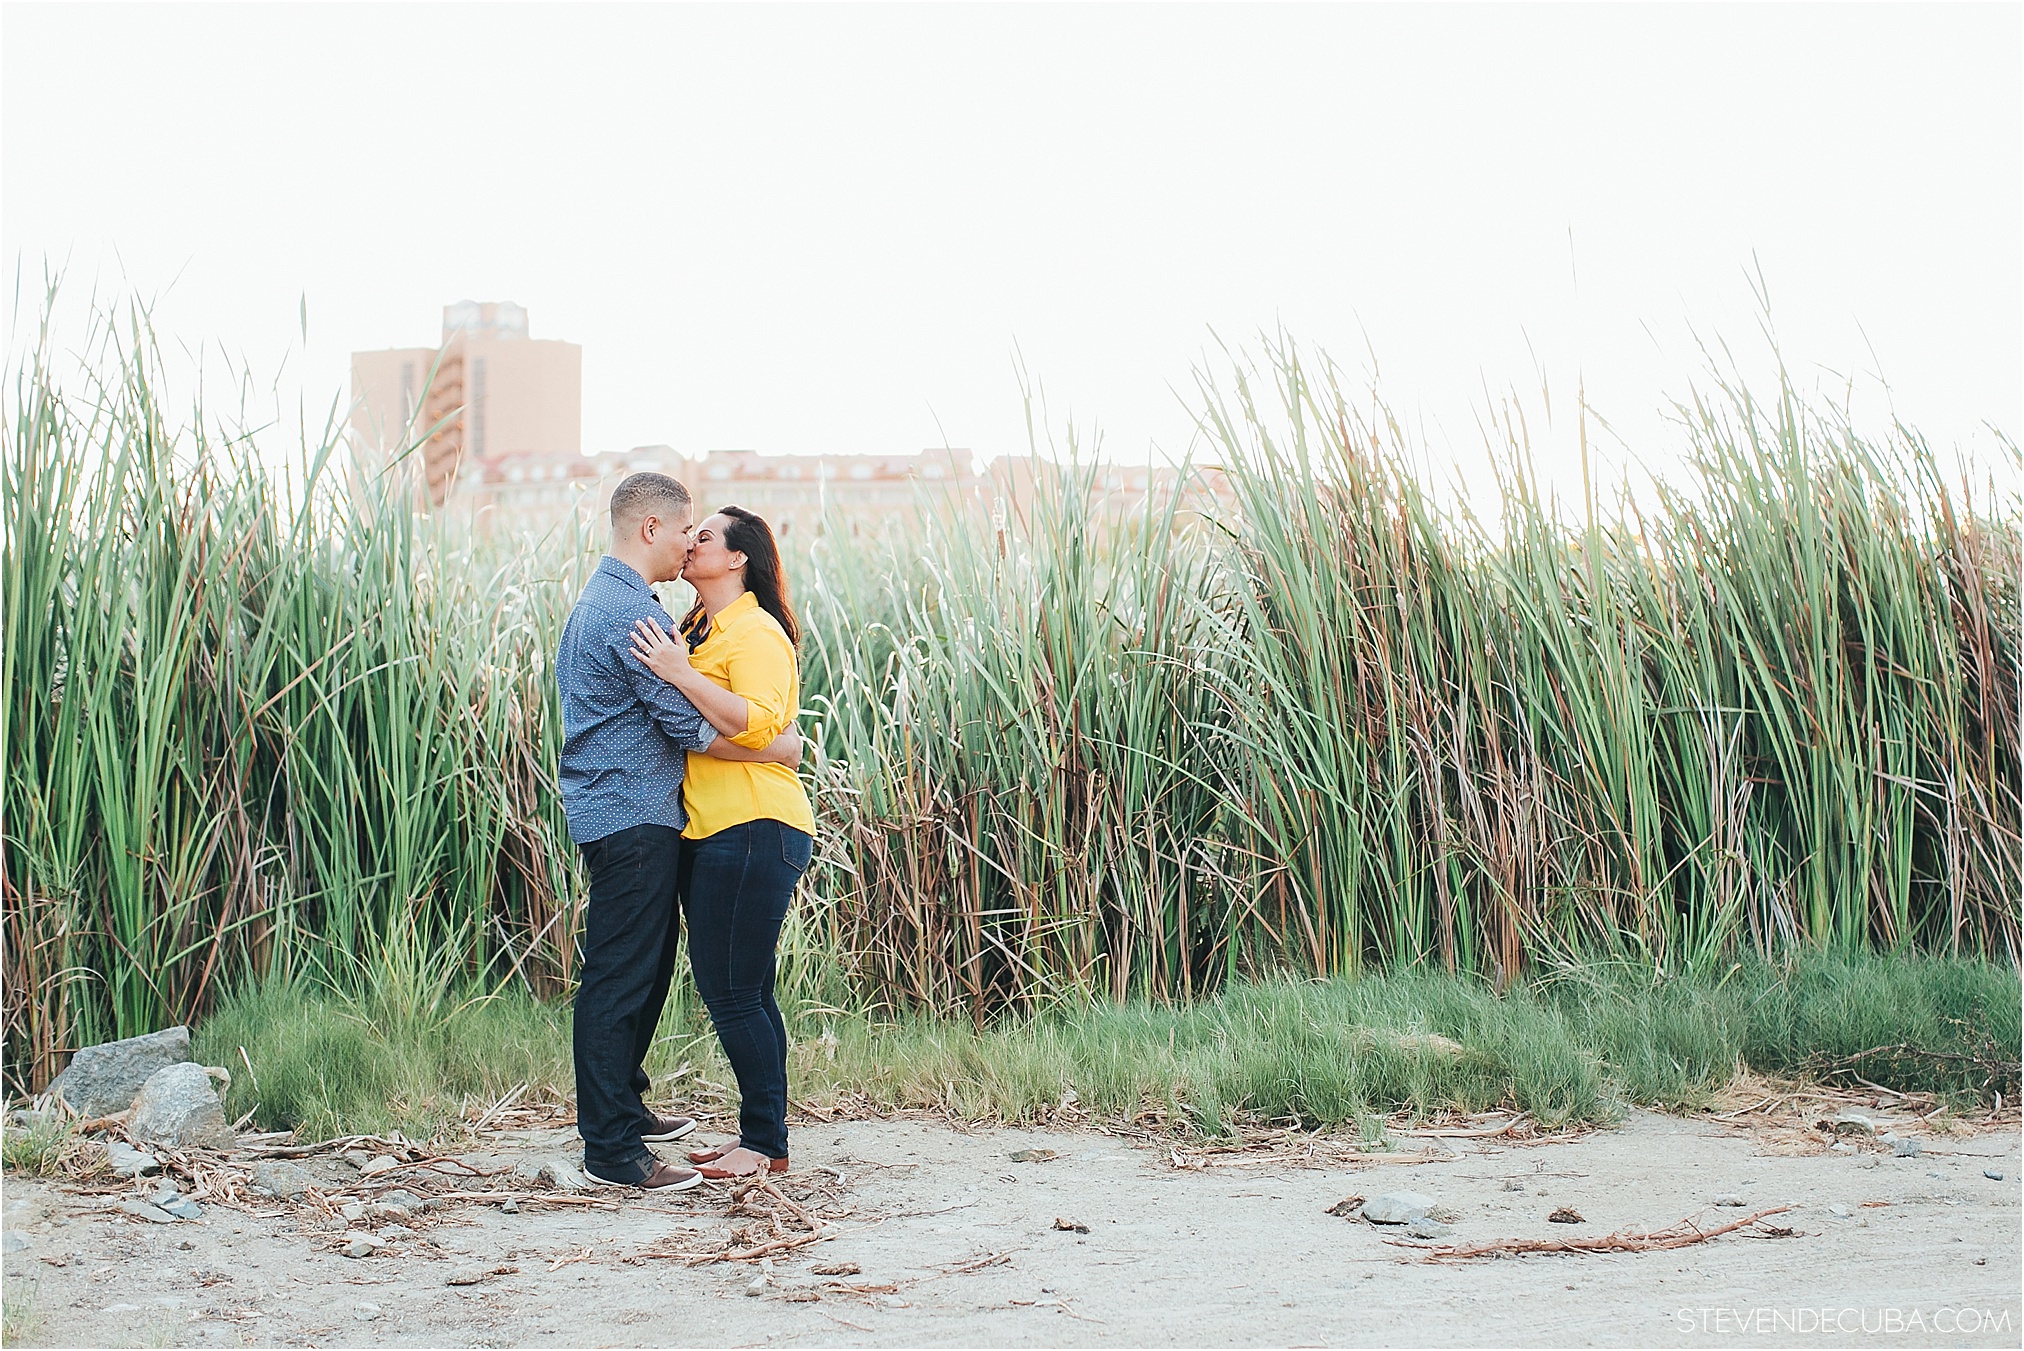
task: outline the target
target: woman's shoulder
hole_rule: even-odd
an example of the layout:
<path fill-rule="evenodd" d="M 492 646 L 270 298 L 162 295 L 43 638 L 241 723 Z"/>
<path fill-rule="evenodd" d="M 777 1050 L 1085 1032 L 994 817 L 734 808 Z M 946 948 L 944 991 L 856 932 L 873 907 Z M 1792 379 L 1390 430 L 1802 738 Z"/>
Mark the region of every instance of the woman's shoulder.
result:
<path fill-rule="evenodd" d="M 754 605 L 736 617 L 735 625 L 727 632 L 727 636 L 740 645 L 750 644 L 781 647 L 791 654 L 794 648 L 779 621 L 762 607 Z"/>

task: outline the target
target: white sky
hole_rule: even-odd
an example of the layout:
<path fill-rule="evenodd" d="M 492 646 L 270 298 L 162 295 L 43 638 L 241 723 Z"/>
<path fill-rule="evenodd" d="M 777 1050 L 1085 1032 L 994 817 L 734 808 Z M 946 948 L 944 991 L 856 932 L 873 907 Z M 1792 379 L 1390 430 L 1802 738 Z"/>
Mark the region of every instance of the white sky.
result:
<path fill-rule="evenodd" d="M 1668 453 L 1656 409 L 1702 372 L 1694 331 L 1760 357 L 1759 310 L 1745 273 L 1761 266 L 1781 347 L 1804 384 L 1882 371 L 1901 417 L 2007 474 L 1983 424 L 2017 437 L 2024 356 L 2024 96 L 2019 5 L 1045 7 L 6 5 L 0 227 L 9 269 L 67 260 L 73 298 L 124 287 L 154 298 L 162 333 L 227 353 L 318 405 L 345 387 L 351 349 L 433 344 L 445 301 L 513 299 L 530 308 L 534 334 L 584 345 L 585 449 L 743 447 L 778 453 L 909 451 L 944 442 L 990 454 L 1025 448 L 1015 344 L 1060 426 L 1071 417 L 1120 459 L 1188 448 L 1191 370 L 1280 327 L 1362 376 L 1374 351 L 1387 398 L 1440 452 L 1467 455 L 1490 395 L 1515 387 L 1564 473 L 1575 379 L 1647 457 Z M 35 312 L 34 283 L 8 338 L 17 352 Z M 1558 416 L 1550 432 L 1537 419 L 1542 370 Z"/>

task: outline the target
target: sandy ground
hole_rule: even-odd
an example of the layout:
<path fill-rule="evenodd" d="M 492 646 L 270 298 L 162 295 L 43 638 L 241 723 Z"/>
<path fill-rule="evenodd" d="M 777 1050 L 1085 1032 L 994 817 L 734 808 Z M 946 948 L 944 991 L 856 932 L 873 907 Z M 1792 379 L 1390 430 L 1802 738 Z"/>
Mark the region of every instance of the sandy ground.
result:
<path fill-rule="evenodd" d="M 766 1225 L 726 1214 L 728 1193 L 717 1184 L 674 1198 L 601 1191 L 617 1207 L 449 1205 L 414 1221 L 418 1234 L 362 1260 L 335 1251 L 347 1226 L 306 1206 L 212 1207 L 202 1220 L 156 1225 L 108 1212 L 118 1198 L 8 1178 L 6 1287 L 23 1345 L 575 1346 L 1874 1345 L 2018 1346 L 2024 1337 L 2020 1292 L 2020 1142 L 2015 1130 L 1929 1138 L 1920 1157 L 1892 1158 L 1884 1148 L 1790 1154 L 1791 1140 L 1701 1120 L 1635 1113 L 1621 1129 L 1556 1143 L 1415 1139 L 1410 1148 L 1453 1151 L 1440 1163 L 1307 1166 L 1286 1153 L 1177 1160 L 1169 1149 L 1098 1134 L 1011 1130 L 971 1133 L 917 1120 L 803 1126 L 795 1136 L 795 1174 L 807 1202 L 833 1218 L 836 1236 L 774 1259 L 691 1266 L 641 1249 L 709 1253 L 739 1224 L 753 1243 Z M 1711 1225 L 1780 1205 L 1790 1238 L 1734 1233 L 1675 1251 L 1507 1258 L 1432 1265 L 1393 1230 L 1327 1213 L 1343 1197 L 1411 1188 L 1458 1212 L 1452 1244 L 1665 1227 L 1691 1215 Z M 573 1157 L 573 1131 L 525 1131 L 488 1146 L 498 1156 Z M 334 1192 L 361 1189 L 350 1165 L 324 1157 L 305 1162 Z M 473 1268 L 516 1268 L 471 1286 L 447 1284 Z M 1559 1206 L 1578 1209 L 1585 1224 L 1548 1223 Z M 815 1268 L 853 1262 L 860 1274 L 824 1278 Z M 1052 1160 L 1013 1162 L 1011 1153 L 1055 1150 Z M 1746 1200 L 1742 1211 L 1711 1204 L 1726 1192 Z"/>

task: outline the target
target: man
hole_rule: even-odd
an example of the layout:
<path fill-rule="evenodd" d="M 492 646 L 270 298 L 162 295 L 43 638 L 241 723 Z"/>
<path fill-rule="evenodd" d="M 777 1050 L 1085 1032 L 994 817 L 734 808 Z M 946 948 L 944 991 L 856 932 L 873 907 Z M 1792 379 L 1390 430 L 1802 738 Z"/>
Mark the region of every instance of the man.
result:
<path fill-rule="evenodd" d="M 586 1173 L 603 1183 L 682 1191 L 701 1183 L 700 1173 L 659 1160 L 647 1145 L 681 1137 L 694 1128 L 691 1118 L 657 1116 L 643 1105 L 650 1082 L 642 1068 L 669 989 L 679 933 L 675 892 L 681 832 L 687 821 L 681 794 L 688 751 L 702 751 L 721 758 L 799 763 L 800 739 L 790 731 L 758 753 L 721 738 L 686 696 L 629 656 L 633 624 L 645 617 L 668 631 L 674 625 L 650 585 L 678 578 L 690 549 L 693 509 L 686 487 L 664 474 L 640 473 L 623 480 L 610 501 L 612 541 L 567 621 L 555 662 L 565 733 L 559 779 L 570 833 L 582 852 L 591 878 L 573 1032 L 579 1126 Z"/>

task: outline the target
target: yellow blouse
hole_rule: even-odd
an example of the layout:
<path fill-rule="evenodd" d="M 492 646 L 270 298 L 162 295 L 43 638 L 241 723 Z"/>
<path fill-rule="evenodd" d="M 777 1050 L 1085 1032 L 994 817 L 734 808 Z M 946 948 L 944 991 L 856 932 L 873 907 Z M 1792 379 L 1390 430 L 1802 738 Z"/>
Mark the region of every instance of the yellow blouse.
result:
<path fill-rule="evenodd" d="M 798 712 L 798 670 L 794 650 L 779 622 L 758 605 L 756 596 L 749 590 L 711 619 L 709 636 L 690 653 L 693 667 L 715 683 L 748 700 L 748 727 L 730 740 L 749 749 L 762 749 L 793 723 Z M 683 836 L 699 840 L 731 826 L 771 818 L 813 835 L 814 823 L 809 800 L 794 771 L 780 764 L 727 761 L 692 752 L 688 756 L 683 797 L 689 820 Z"/>

